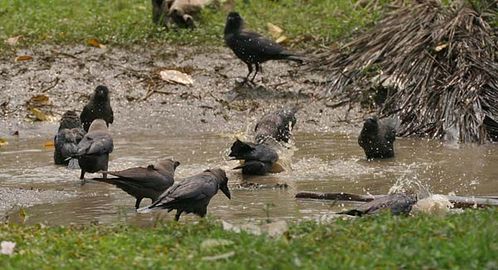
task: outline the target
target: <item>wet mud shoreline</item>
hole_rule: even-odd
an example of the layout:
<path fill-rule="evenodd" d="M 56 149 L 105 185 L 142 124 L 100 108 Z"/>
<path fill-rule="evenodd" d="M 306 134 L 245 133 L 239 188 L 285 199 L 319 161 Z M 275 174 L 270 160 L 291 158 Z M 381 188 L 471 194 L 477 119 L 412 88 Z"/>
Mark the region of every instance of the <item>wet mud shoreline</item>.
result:
<path fill-rule="evenodd" d="M 12 143 L 17 139 L 44 138 L 49 142 L 57 130 L 59 117 L 67 110 L 72 109 L 80 112 L 95 87 L 100 84 L 108 85 L 111 92 L 111 103 L 115 112 L 115 122 L 111 128 L 113 133 L 126 137 L 135 134 L 165 134 L 172 136 L 212 133 L 219 134 L 239 134 L 249 131 L 257 118 L 274 109 L 284 106 L 299 105 L 297 132 L 326 132 L 331 130 L 348 133 L 356 133 L 362 118 L 357 109 L 347 113 L 344 108 L 330 108 L 320 97 L 323 90 L 321 84 L 326 80 L 325 75 L 312 73 L 304 66 L 275 61 L 263 64 L 263 73 L 256 78 L 257 86 L 252 88 L 240 84 L 240 78 L 246 75 L 246 66 L 225 48 L 178 47 L 160 46 L 145 49 L 141 47 L 123 48 L 96 48 L 85 46 L 57 46 L 45 45 L 32 49 L 18 50 L 15 54 L 6 54 L 0 58 L 0 93 L 0 137 Z M 29 196 L 24 196 L 25 190 L 0 183 L 0 192 L 20 195 L 4 197 L 0 201 L 0 212 L 5 212 L 15 206 L 29 206 L 40 203 L 55 202 L 58 196 L 44 196 L 50 192 L 66 193 L 49 187 L 38 186 L 29 192 Z M 195 80 L 192 86 L 168 83 L 157 77 L 158 69 L 177 69 L 188 74 Z M 38 121 L 31 111 L 34 106 L 49 117 L 46 121 Z M 15 55 L 31 55 L 33 60 L 16 62 Z M 35 96 L 48 97 L 42 104 L 32 104 Z M 23 201 L 29 197 L 38 199 Z M 47 164 L 53 163 L 49 158 Z"/>

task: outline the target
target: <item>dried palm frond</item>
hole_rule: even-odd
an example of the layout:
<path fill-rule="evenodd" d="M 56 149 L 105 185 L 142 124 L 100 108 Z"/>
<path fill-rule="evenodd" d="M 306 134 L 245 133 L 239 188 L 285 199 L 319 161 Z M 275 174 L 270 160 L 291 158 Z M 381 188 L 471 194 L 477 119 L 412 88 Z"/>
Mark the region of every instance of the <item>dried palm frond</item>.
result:
<path fill-rule="evenodd" d="M 451 7 L 445 7 L 436 1 L 425 1 L 395 11 L 382 20 L 370 31 L 362 35 L 321 63 L 331 75 L 328 93 L 339 99 L 354 99 L 361 96 L 366 84 L 372 83 L 372 77 L 381 78 L 381 83 L 393 86 L 395 90 L 391 91 L 379 110 L 382 115 L 398 114 L 401 119 L 401 125 L 398 134 L 402 136 L 417 135 L 439 138 L 453 132 L 461 142 L 481 142 L 498 137 L 498 69 L 497 57 L 498 51 L 497 29 L 488 22 L 495 20 L 498 9 L 495 1 L 489 1 L 490 5 L 477 7 L 467 2 Z"/>

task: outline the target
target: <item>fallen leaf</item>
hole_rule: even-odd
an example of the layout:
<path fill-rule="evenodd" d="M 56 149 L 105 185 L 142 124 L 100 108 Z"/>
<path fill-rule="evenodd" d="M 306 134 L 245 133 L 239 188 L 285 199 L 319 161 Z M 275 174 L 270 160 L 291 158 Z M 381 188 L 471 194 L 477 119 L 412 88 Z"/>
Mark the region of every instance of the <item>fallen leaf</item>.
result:
<path fill-rule="evenodd" d="M 284 43 L 289 39 L 284 35 L 280 36 L 280 37 L 276 39 L 276 43 L 282 44 L 280 43 Z"/>
<path fill-rule="evenodd" d="M 441 44 L 435 47 L 435 51 L 437 52 L 441 51 L 447 47 L 449 45 L 445 43 L 444 43 L 442 44 Z"/>
<path fill-rule="evenodd" d="M 40 110 L 36 108 L 30 108 L 29 111 L 35 116 L 36 120 L 41 121 L 52 121 L 53 119 L 53 117 L 49 116 Z"/>
<path fill-rule="evenodd" d="M 5 40 L 5 43 L 10 46 L 15 46 L 18 42 L 23 36 L 22 35 L 18 35 L 18 36 L 11 37 Z"/>
<path fill-rule="evenodd" d="M 31 97 L 29 101 L 29 103 L 35 105 L 49 105 L 49 97 L 45 95 L 36 95 L 32 97 Z"/>
<path fill-rule="evenodd" d="M 14 249 L 16 245 L 16 243 L 15 242 L 7 241 L 2 241 L 0 244 L 1 249 L 0 250 L 0 254 L 7 255 L 11 256 L 14 252 Z"/>
<path fill-rule="evenodd" d="M 0 138 L 0 147 L 3 146 L 8 145 L 8 141 L 4 139 Z"/>
<path fill-rule="evenodd" d="M 105 49 L 106 47 L 105 45 L 101 43 L 98 39 L 92 38 L 93 39 L 88 39 L 87 41 L 87 45 L 98 48 Z"/>
<path fill-rule="evenodd" d="M 202 258 L 202 260 L 208 261 L 212 261 L 224 259 L 227 259 L 235 255 L 235 252 L 233 251 L 219 255 L 213 256 L 207 256 Z"/>
<path fill-rule="evenodd" d="M 185 85 L 192 85 L 194 81 L 193 81 L 192 77 L 187 74 L 181 72 L 176 70 L 163 70 L 159 73 L 162 80 L 172 83 L 177 83 Z"/>
<path fill-rule="evenodd" d="M 15 58 L 15 62 L 25 61 L 29 61 L 33 59 L 33 57 L 28 55 L 20 55 L 22 56 L 18 56 Z"/>
<path fill-rule="evenodd" d="M 232 245 L 233 243 L 234 242 L 229 240 L 223 239 L 205 239 L 201 244 L 201 249 L 210 249 L 215 247 Z"/>
<path fill-rule="evenodd" d="M 279 38 L 282 34 L 283 33 L 283 29 L 278 26 L 275 25 L 271 23 L 267 23 L 267 27 L 268 31 L 273 38 L 275 39 Z"/>
<path fill-rule="evenodd" d="M 54 148 L 54 142 L 52 141 L 47 141 L 44 143 L 44 147 L 47 148 Z"/>

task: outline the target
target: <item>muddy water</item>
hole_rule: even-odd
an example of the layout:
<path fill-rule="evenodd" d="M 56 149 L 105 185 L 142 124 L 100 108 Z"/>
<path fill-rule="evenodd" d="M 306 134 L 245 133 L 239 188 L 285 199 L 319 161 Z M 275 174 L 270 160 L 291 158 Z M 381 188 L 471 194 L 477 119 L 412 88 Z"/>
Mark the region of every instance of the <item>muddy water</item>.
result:
<path fill-rule="evenodd" d="M 242 178 L 239 172 L 230 170 L 238 164 L 227 159 L 226 155 L 232 141 L 231 136 L 226 134 L 209 134 L 179 137 L 178 136 L 137 134 L 124 136 L 120 134 L 115 135 L 115 149 L 111 157 L 110 170 L 146 165 L 159 158 L 172 157 L 182 163 L 177 170 L 177 178 L 195 174 L 206 168 L 219 166 L 227 170 L 233 198 L 229 200 L 220 193 L 211 202 L 208 211 L 214 217 L 238 223 L 263 219 L 268 215 L 273 218 L 296 219 L 314 219 L 344 207 L 327 202 L 310 200 L 297 200 L 293 198 L 297 191 L 318 191 L 384 194 L 394 187 L 409 189 L 427 189 L 435 193 L 455 193 L 461 195 L 498 195 L 498 145 L 446 145 L 439 142 L 417 139 L 397 139 L 397 158 L 384 161 L 365 161 L 362 150 L 357 146 L 356 135 L 325 133 L 298 133 L 292 158 L 292 171 L 261 177 Z M 106 184 L 91 182 L 81 186 L 78 178 L 79 172 L 52 165 L 52 149 L 44 147 L 47 138 L 10 140 L 9 145 L 0 149 L 0 187 L 18 187 L 64 191 L 67 196 L 55 199 L 52 203 L 41 204 L 27 208 L 28 223 L 60 224 L 97 222 L 102 223 L 129 222 L 136 224 L 151 224 L 158 218 L 171 219 L 173 215 L 164 213 L 136 214 L 134 210 L 134 199 L 122 191 Z M 240 185 L 245 182 L 261 184 L 263 188 L 248 188 Z M 274 188 L 274 184 L 287 184 L 288 188 Z M 197 219 L 185 215 L 185 220 Z M 150 200 L 143 200 L 142 205 L 146 205 Z M 16 212 L 10 212 L 15 221 Z M 88 177 L 98 176 L 89 173 Z"/>

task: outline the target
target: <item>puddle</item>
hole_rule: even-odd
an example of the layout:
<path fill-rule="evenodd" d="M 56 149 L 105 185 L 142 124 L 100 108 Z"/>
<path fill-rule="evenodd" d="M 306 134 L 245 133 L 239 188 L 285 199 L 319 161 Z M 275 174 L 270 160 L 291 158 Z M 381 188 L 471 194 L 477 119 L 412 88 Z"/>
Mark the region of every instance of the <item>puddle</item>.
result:
<path fill-rule="evenodd" d="M 498 195 L 498 153 L 496 144 L 449 146 L 436 141 L 398 138 L 396 145 L 397 157 L 390 160 L 366 162 L 361 148 L 357 145 L 356 136 L 331 133 L 296 133 L 295 151 L 292 160 L 292 171 L 260 177 L 242 177 L 239 171 L 230 170 L 239 163 L 227 159 L 227 150 L 233 141 L 225 135 L 210 133 L 187 136 L 167 135 L 161 134 L 152 136 L 147 133 L 124 134 L 118 133 L 115 137 L 115 150 L 111 155 L 110 170 L 146 165 L 160 158 L 171 157 L 181 162 L 176 175 L 177 179 L 194 174 L 211 167 L 220 167 L 226 170 L 232 192 L 232 201 L 218 194 L 214 197 L 208 209 L 209 215 L 235 223 L 240 223 L 250 220 L 263 220 L 268 216 L 278 219 L 314 219 L 344 207 L 327 201 L 297 200 L 293 197 L 297 191 L 346 192 L 365 194 L 386 194 L 395 185 L 404 182 L 416 181 L 434 193 L 446 194 L 452 191 L 458 195 Z M 158 214 L 136 214 L 134 208 L 134 198 L 113 186 L 102 183 L 90 182 L 81 187 L 78 179 L 79 171 L 66 169 L 52 164 L 52 150 L 43 146 L 49 138 L 21 138 L 0 149 L 0 188 L 11 188 L 16 187 L 63 191 L 72 195 L 27 208 L 28 218 L 26 223 L 45 223 L 51 225 L 98 222 L 103 223 L 127 222 L 144 225 L 153 223 Z M 244 181 L 253 182 L 268 187 L 277 184 L 287 184 L 288 188 L 242 188 L 240 184 Z M 174 214 L 161 213 L 162 218 L 173 219 Z M 198 218 L 187 215 L 181 219 L 194 220 Z M 142 207 L 151 201 L 144 199 Z M 98 177 L 96 173 L 87 177 Z"/>

